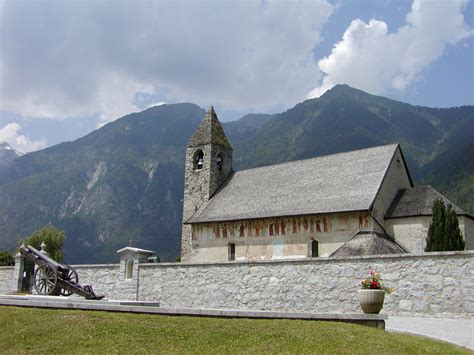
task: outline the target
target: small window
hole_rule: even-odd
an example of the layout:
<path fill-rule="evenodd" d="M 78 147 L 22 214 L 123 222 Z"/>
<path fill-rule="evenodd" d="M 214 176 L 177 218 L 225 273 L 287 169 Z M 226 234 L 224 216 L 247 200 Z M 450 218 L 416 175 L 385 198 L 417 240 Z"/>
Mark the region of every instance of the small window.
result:
<path fill-rule="evenodd" d="M 218 170 L 222 170 L 222 163 L 223 163 L 221 155 L 219 154 L 216 159 L 216 165 Z"/>
<path fill-rule="evenodd" d="M 194 166 L 194 170 L 202 170 L 203 166 L 203 159 L 204 155 L 202 151 L 203 150 L 199 150 L 195 153 L 194 157 L 193 166 Z"/>
<path fill-rule="evenodd" d="M 318 252 L 319 254 L 318 247 L 318 242 L 315 240 L 314 239 L 311 243 L 311 257 L 318 257 Z"/>
<path fill-rule="evenodd" d="M 229 244 L 229 261 L 234 261 L 235 259 L 235 244 L 231 243 L 233 244 Z"/>
<path fill-rule="evenodd" d="M 132 279 L 133 277 L 133 263 L 134 263 L 133 259 L 128 259 L 126 263 L 125 278 L 128 279 Z"/>

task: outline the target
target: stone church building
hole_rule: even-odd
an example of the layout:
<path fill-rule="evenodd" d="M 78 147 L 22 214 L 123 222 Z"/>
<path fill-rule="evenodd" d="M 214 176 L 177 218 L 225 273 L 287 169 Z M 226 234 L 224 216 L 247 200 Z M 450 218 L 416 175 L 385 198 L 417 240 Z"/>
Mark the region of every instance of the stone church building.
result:
<path fill-rule="evenodd" d="M 452 203 L 430 186 L 414 187 L 400 145 L 395 144 L 238 171 L 232 170 L 232 148 L 214 111 L 211 107 L 197 130 L 190 139 L 186 152 L 181 261 L 214 262 L 233 260 L 267 260 L 276 259 L 422 252 L 431 218 L 431 205 L 435 198 L 441 198 L 455 208 L 466 243 L 467 249 L 474 249 L 474 218 Z"/>

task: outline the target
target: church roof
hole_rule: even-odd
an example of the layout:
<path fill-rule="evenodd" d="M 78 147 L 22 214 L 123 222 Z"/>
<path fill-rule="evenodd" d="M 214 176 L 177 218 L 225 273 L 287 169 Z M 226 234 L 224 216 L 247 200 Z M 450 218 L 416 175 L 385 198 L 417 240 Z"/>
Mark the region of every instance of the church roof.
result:
<path fill-rule="evenodd" d="M 236 172 L 212 198 L 199 209 L 186 223 L 199 223 L 232 220 L 238 220 L 350 211 L 367 210 L 371 207 L 398 146 L 395 144 L 296 161 L 240 171 Z"/>
<path fill-rule="evenodd" d="M 212 106 L 211 105 L 203 120 L 199 127 L 192 136 L 188 143 L 188 147 L 195 147 L 207 144 L 214 144 L 219 145 L 226 148 L 232 149 L 229 143 L 222 127 Z"/>
<path fill-rule="evenodd" d="M 330 255 L 330 257 L 340 257 L 355 256 L 368 255 L 391 254 L 397 254 L 406 253 L 396 242 L 385 234 L 368 231 L 361 231 Z"/>
<path fill-rule="evenodd" d="M 432 216 L 432 206 L 435 199 L 441 199 L 446 205 L 451 204 L 457 215 L 466 215 L 470 216 L 468 213 L 456 205 L 432 187 L 428 185 L 429 186 L 418 186 L 400 190 L 389 208 L 385 217 L 386 219 L 391 218 L 395 218 L 415 216 Z"/>

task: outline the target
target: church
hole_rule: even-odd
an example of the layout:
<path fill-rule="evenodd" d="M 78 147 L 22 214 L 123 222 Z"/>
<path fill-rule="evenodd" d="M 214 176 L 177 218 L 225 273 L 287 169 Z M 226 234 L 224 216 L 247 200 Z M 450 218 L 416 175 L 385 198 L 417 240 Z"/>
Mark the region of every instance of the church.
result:
<path fill-rule="evenodd" d="M 474 220 L 472 216 L 451 202 L 430 186 L 414 186 L 399 143 L 238 171 L 232 171 L 232 148 L 214 110 L 211 106 L 201 124 L 189 141 L 186 151 L 181 260 L 189 262 L 206 262 L 268 260 L 321 257 L 337 257 L 382 254 L 417 253 L 424 251 L 428 227 L 431 221 L 431 207 L 434 199 L 440 198 L 452 204 L 457 214 L 461 231 L 465 239 L 467 249 L 474 249 Z"/>

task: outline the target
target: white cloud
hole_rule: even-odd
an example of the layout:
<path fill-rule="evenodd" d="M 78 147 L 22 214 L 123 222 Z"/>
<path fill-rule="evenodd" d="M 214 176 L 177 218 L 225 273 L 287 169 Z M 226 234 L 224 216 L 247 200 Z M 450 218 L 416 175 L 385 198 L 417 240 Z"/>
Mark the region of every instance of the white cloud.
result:
<path fill-rule="evenodd" d="M 46 140 L 43 139 L 38 141 L 32 140 L 25 136 L 26 135 L 19 134 L 21 127 L 18 123 L 12 122 L 0 129 L 0 142 L 7 142 L 12 148 L 21 153 L 25 153 L 45 148 L 47 144 Z"/>
<path fill-rule="evenodd" d="M 444 1 L 414 0 L 412 6 L 411 11 L 406 17 L 406 24 L 395 33 L 389 33 L 387 23 L 371 19 L 368 24 L 359 19 L 354 20 L 346 30 L 341 41 L 335 44 L 330 55 L 322 59 L 318 63 L 319 68 L 325 75 L 320 85 L 311 91 L 307 97 L 318 97 L 335 85 L 344 83 L 375 94 L 382 94 L 394 89 L 402 91 L 413 82 L 418 79 L 424 69 L 441 56 L 447 45 L 453 45 L 466 38 L 472 36 L 474 32 L 464 21 L 462 11 L 467 4 L 467 0 L 449 0 Z"/>
<path fill-rule="evenodd" d="M 151 104 L 147 106 L 147 108 L 156 107 L 154 106 L 159 106 L 167 104 L 167 103 L 163 101 L 158 101 L 160 102 L 156 102 Z"/>
<path fill-rule="evenodd" d="M 157 100 L 194 102 L 204 107 L 214 104 L 226 109 L 263 110 L 278 105 L 293 103 L 305 95 L 321 77 L 311 52 L 319 41 L 321 28 L 327 21 L 334 7 L 324 0 L 282 2 L 278 1 L 155 1 L 105 1 L 63 2 L 57 1 L 5 2 L 0 17 L 0 61 L 2 68 L 0 83 L 0 109 L 32 117 L 64 118 L 74 116 L 98 114 L 103 122 L 138 109 L 133 103 L 135 93 L 140 92 L 156 95 Z"/>

